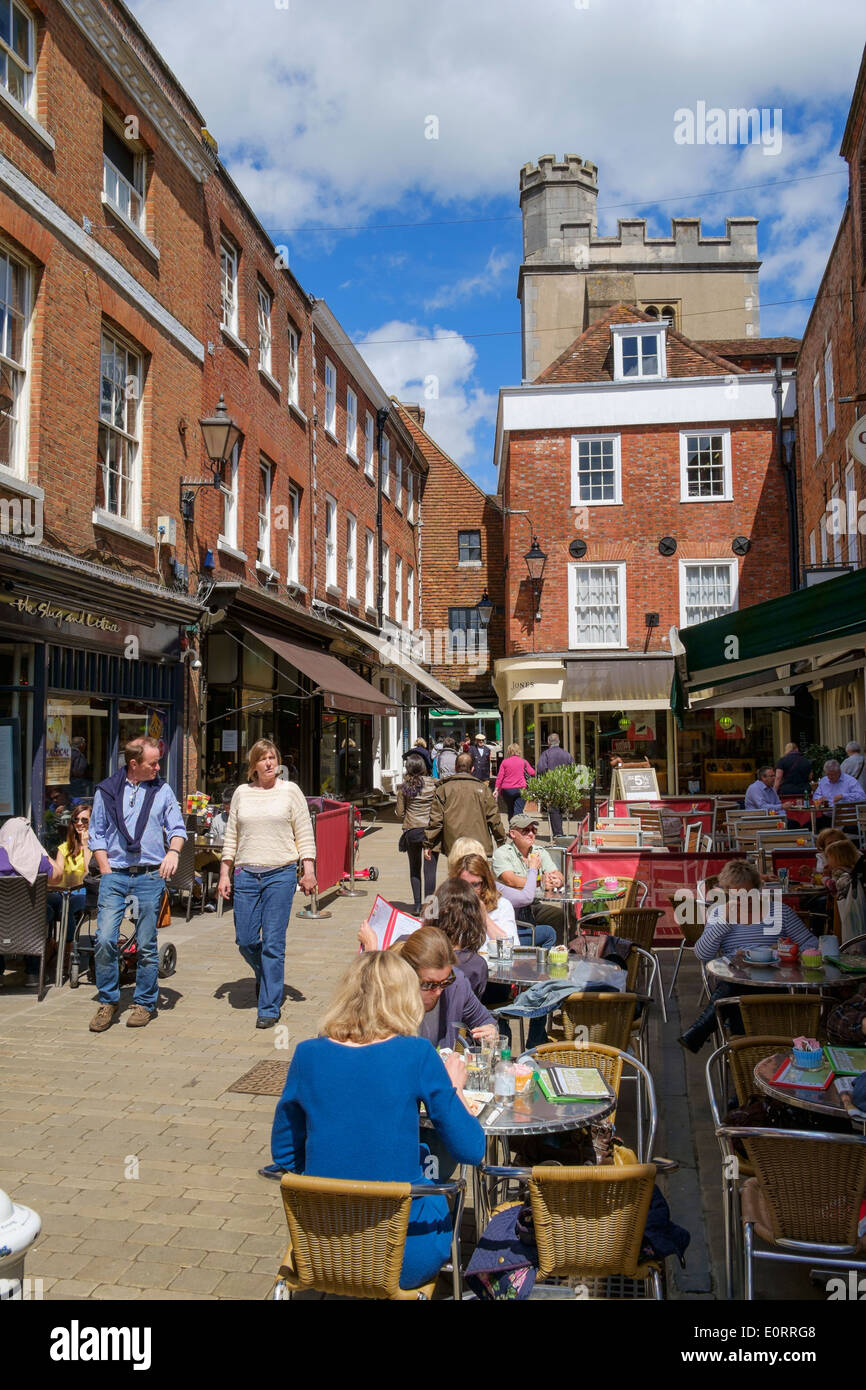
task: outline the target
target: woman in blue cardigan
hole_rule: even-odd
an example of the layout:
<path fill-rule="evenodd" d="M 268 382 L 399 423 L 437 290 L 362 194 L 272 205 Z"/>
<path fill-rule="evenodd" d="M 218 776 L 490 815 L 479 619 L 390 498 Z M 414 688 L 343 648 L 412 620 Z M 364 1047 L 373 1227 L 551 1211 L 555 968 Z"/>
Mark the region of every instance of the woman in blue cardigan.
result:
<path fill-rule="evenodd" d="M 484 1132 L 461 1098 L 466 1066 L 455 1054 L 442 1061 L 428 1039 L 416 1036 L 424 1015 L 416 974 L 395 952 L 368 952 L 353 961 L 322 1023 L 321 1036 L 298 1044 L 274 1118 L 271 1144 L 274 1164 L 289 1171 L 331 1178 L 418 1183 L 425 1180 L 419 1138 L 419 1105 L 422 1100 L 433 1123 L 459 1163 L 479 1164 L 484 1156 Z M 401 1276 L 401 1288 L 414 1288 L 432 1279 L 449 1256 L 451 1232 L 446 1198 L 428 1197 L 413 1200 Z"/>

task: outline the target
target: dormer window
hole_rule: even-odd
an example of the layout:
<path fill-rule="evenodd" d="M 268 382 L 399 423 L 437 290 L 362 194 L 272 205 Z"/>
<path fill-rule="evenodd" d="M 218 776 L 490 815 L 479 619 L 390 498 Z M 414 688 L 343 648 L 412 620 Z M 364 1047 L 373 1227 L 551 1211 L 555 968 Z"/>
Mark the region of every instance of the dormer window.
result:
<path fill-rule="evenodd" d="M 611 326 L 614 354 L 614 380 L 619 381 L 646 380 L 658 380 L 666 377 L 666 324 L 625 324 Z"/>

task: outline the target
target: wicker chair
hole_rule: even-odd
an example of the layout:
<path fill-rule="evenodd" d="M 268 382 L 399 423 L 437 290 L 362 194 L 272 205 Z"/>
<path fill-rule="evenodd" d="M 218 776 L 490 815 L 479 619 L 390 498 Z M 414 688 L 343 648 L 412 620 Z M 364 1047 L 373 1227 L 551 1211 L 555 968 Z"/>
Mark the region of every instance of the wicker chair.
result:
<path fill-rule="evenodd" d="M 769 1035 L 735 1038 L 712 1053 L 706 1064 L 705 1077 L 712 1119 L 722 1153 L 722 1188 L 726 1263 L 726 1297 L 731 1300 L 734 1296 L 736 1253 L 741 1229 L 738 1179 L 754 1176 L 754 1170 L 750 1162 L 735 1152 L 733 1142 L 722 1134 L 732 1079 L 739 1105 L 745 1105 L 755 1092 L 754 1069 L 758 1062 L 780 1051 L 791 1051 L 791 1037 Z"/>
<path fill-rule="evenodd" d="M 613 930 L 617 925 L 610 920 L 618 917 L 624 912 L 642 908 L 648 894 L 648 886 L 638 879 L 619 877 L 617 893 L 622 888 L 627 889 L 622 897 L 607 899 L 599 898 L 599 910 L 581 914 L 579 921 L 580 929 L 601 930 Z M 583 884 L 584 892 L 595 892 L 605 887 L 605 878 L 592 879 Z"/>
<path fill-rule="evenodd" d="M 820 1024 L 822 1000 L 820 996 L 807 993 L 796 996 L 781 992 L 771 994 L 751 994 L 717 1001 L 717 1012 L 735 1004 L 740 1008 L 746 1035 L 752 1037 L 774 1034 L 792 1038 L 800 1035 L 817 1036 Z"/>
<path fill-rule="evenodd" d="M 572 1043 L 576 1040 L 605 1045 L 625 1052 L 629 1044 L 638 1000 L 634 993 L 604 992 L 587 991 L 570 994 L 562 1002 L 560 1009 L 564 1042 Z"/>
<path fill-rule="evenodd" d="M 38 874 L 32 886 L 25 878 L 15 875 L 0 876 L 0 955 L 39 955 L 40 963 L 37 999 L 42 1000 L 44 993 L 45 958 L 48 933 L 47 888 L 48 878 L 46 874 Z"/>
<path fill-rule="evenodd" d="M 655 1163 L 618 1166 L 503 1168 L 483 1166 L 482 1175 L 528 1184 L 539 1260 L 536 1288 L 547 1279 L 577 1281 L 585 1297 L 647 1297 L 663 1299 L 661 1268 L 657 1263 L 640 1263 L 640 1250 L 657 1170 Z"/>
<path fill-rule="evenodd" d="M 195 867 L 196 848 L 194 836 L 191 832 L 189 837 L 182 847 L 179 854 L 177 870 L 168 883 L 170 894 L 187 895 L 186 921 L 190 920 L 192 912 L 196 874 Z M 202 895 L 202 912 L 204 907 L 204 889 Z"/>
<path fill-rule="evenodd" d="M 754 1261 L 785 1262 L 848 1271 L 855 1268 L 866 1272 L 866 1250 L 858 1234 L 859 1210 L 866 1191 L 866 1136 L 757 1128 L 723 1128 L 720 1132 L 723 1138 L 742 1141 L 756 1175 L 747 1181 L 740 1195 L 742 1213 L 744 1298 L 754 1300 Z M 770 1249 L 756 1247 L 756 1236 Z"/>
<path fill-rule="evenodd" d="M 281 1192 L 291 1241 L 274 1284 L 273 1300 L 282 1300 L 301 1290 L 365 1299 L 430 1300 L 435 1286 L 435 1279 L 420 1288 L 401 1290 L 399 1282 L 412 1199 L 420 1196 L 444 1195 L 453 1201 L 452 1267 L 455 1299 L 461 1298 L 459 1233 L 464 1191 L 464 1180 L 439 1184 L 372 1182 L 320 1178 L 286 1173 L 281 1180 Z"/>
<path fill-rule="evenodd" d="M 653 1149 L 658 1117 L 654 1086 L 648 1069 L 636 1058 L 629 1053 L 599 1043 L 576 1041 L 569 1043 L 549 1043 L 541 1045 L 526 1055 L 554 1065 L 566 1067 L 595 1067 L 619 1099 L 621 1080 L 634 1079 L 636 1086 L 638 1131 L 637 1150 L 640 1161 L 648 1161 Z M 615 1122 L 615 1110 L 608 1118 Z M 624 1065 L 629 1070 L 623 1078 Z M 644 1114 L 647 1120 L 646 1130 L 643 1123 Z"/>

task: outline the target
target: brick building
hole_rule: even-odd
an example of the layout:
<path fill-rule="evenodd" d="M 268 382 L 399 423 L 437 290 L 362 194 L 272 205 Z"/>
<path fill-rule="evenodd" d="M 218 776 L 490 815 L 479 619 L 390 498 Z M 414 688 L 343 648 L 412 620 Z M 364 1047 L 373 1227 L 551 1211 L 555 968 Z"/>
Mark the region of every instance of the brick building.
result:
<path fill-rule="evenodd" d="M 505 716 L 505 741 L 517 741 L 532 761 L 553 731 L 579 759 L 604 771 L 608 753 L 648 754 L 657 769 L 662 790 L 721 792 L 747 786 L 756 758 L 769 757 L 787 736 L 786 711 L 793 699 L 753 697 L 747 707 L 734 696 L 689 713 L 677 732 L 669 708 L 673 664 L 670 632 L 787 592 L 789 581 L 785 480 L 778 458 L 775 372 L 746 370 L 625 303 L 607 311 L 530 384 L 501 390 L 495 452 L 504 512 L 505 656 L 496 662 L 494 681 Z M 533 586 L 523 554 L 534 537 L 547 558 L 541 583 Z M 782 410 L 787 422 L 794 413 L 793 373 L 782 373 Z"/>
<path fill-rule="evenodd" d="M 434 676 L 452 693 L 446 704 L 429 712 L 429 726 L 432 737 L 484 730 L 493 744 L 502 742 L 498 698 L 492 684 L 493 661 L 504 653 L 504 590 L 502 557 L 502 511 L 497 499 L 486 493 L 449 457 L 424 429 L 425 412 L 419 405 L 398 406 L 420 456 L 427 462 L 423 518 L 423 650 Z M 486 595 L 492 607 L 486 628 L 479 603 Z"/>
<path fill-rule="evenodd" d="M 146 729 L 163 740 L 165 771 L 178 792 L 193 763 L 183 737 L 188 701 L 196 702 L 195 680 L 180 660 L 186 626 L 196 623 L 201 606 L 175 580 L 162 539 L 178 520 L 177 480 L 190 465 L 198 475 L 204 458 L 196 422 L 201 412 L 205 333 L 203 321 L 202 188 L 209 169 L 200 133 L 203 120 L 124 8 L 87 1 L 29 6 L 16 0 L 0 14 L 0 269 L 3 341 L 0 345 L 0 584 L 0 731 L 6 741 L 0 755 L 17 784 L 1 810 L 29 814 L 48 846 L 57 842 L 71 797 L 85 795 L 114 767 L 119 746 Z"/>
<path fill-rule="evenodd" d="M 866 56 L 864 52 L 840 151 L 849 169 L 849 195 L 840 226 L 805 329 L 797 363 L 798 432 L 798 480 L 802 583 L 808 586 L 861 567 L 866 557 L 864 486 L 866 468 L 853 457 L 850 438 L 854 425 L 866 415 L 866 308 L 862 291 L 866 274 Z M 863 741 L 866 730 L 866 697 L 862 650 L 843 653 L 843 669 L 815 680 L 811 686 L 817 702 L 817 740 L 833 747 L 854 739 Z M 834 588 L 826 590 L 827 604 L 832 607 Z"/>

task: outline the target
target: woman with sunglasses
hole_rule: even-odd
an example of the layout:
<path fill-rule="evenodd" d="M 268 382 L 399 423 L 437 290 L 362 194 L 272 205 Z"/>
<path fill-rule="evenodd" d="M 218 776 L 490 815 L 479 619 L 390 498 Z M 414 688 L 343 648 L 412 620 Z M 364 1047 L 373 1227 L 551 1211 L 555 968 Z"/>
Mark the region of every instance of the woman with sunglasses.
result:
<path fill-rule="evenodd" d="M 421 928 L 392 947 L 412 967 L 418 978 L 425 1013 L 418 1032 L 437 1046 L 452 1047 L 461 1027 L 465 1027 L 475 1039 L 495 1041 L 499 1035 L 499 1025 L 475 995 L 468 979 L 458 967 L 453 947 L 444 933 L 434 926 L 430 925 Z"/>
<path fill-rule="evenodd" d="M 71 941 L 76 920 L 85 909 L 86 890 L 83 885 L 90 866 L 91 854 L 88 841 L 91 810 L 89 806 L 80 805 L 75 807 L 68 826 L 66 838 L 60 845 L 53 863 L 55 874 L 60 875 L 59 890 L 48 893 L 49 922 L 61 920 L 63 899 L 61 890 L 70 890 L 69 913 L 67 927 L 67 941 Z"/>

